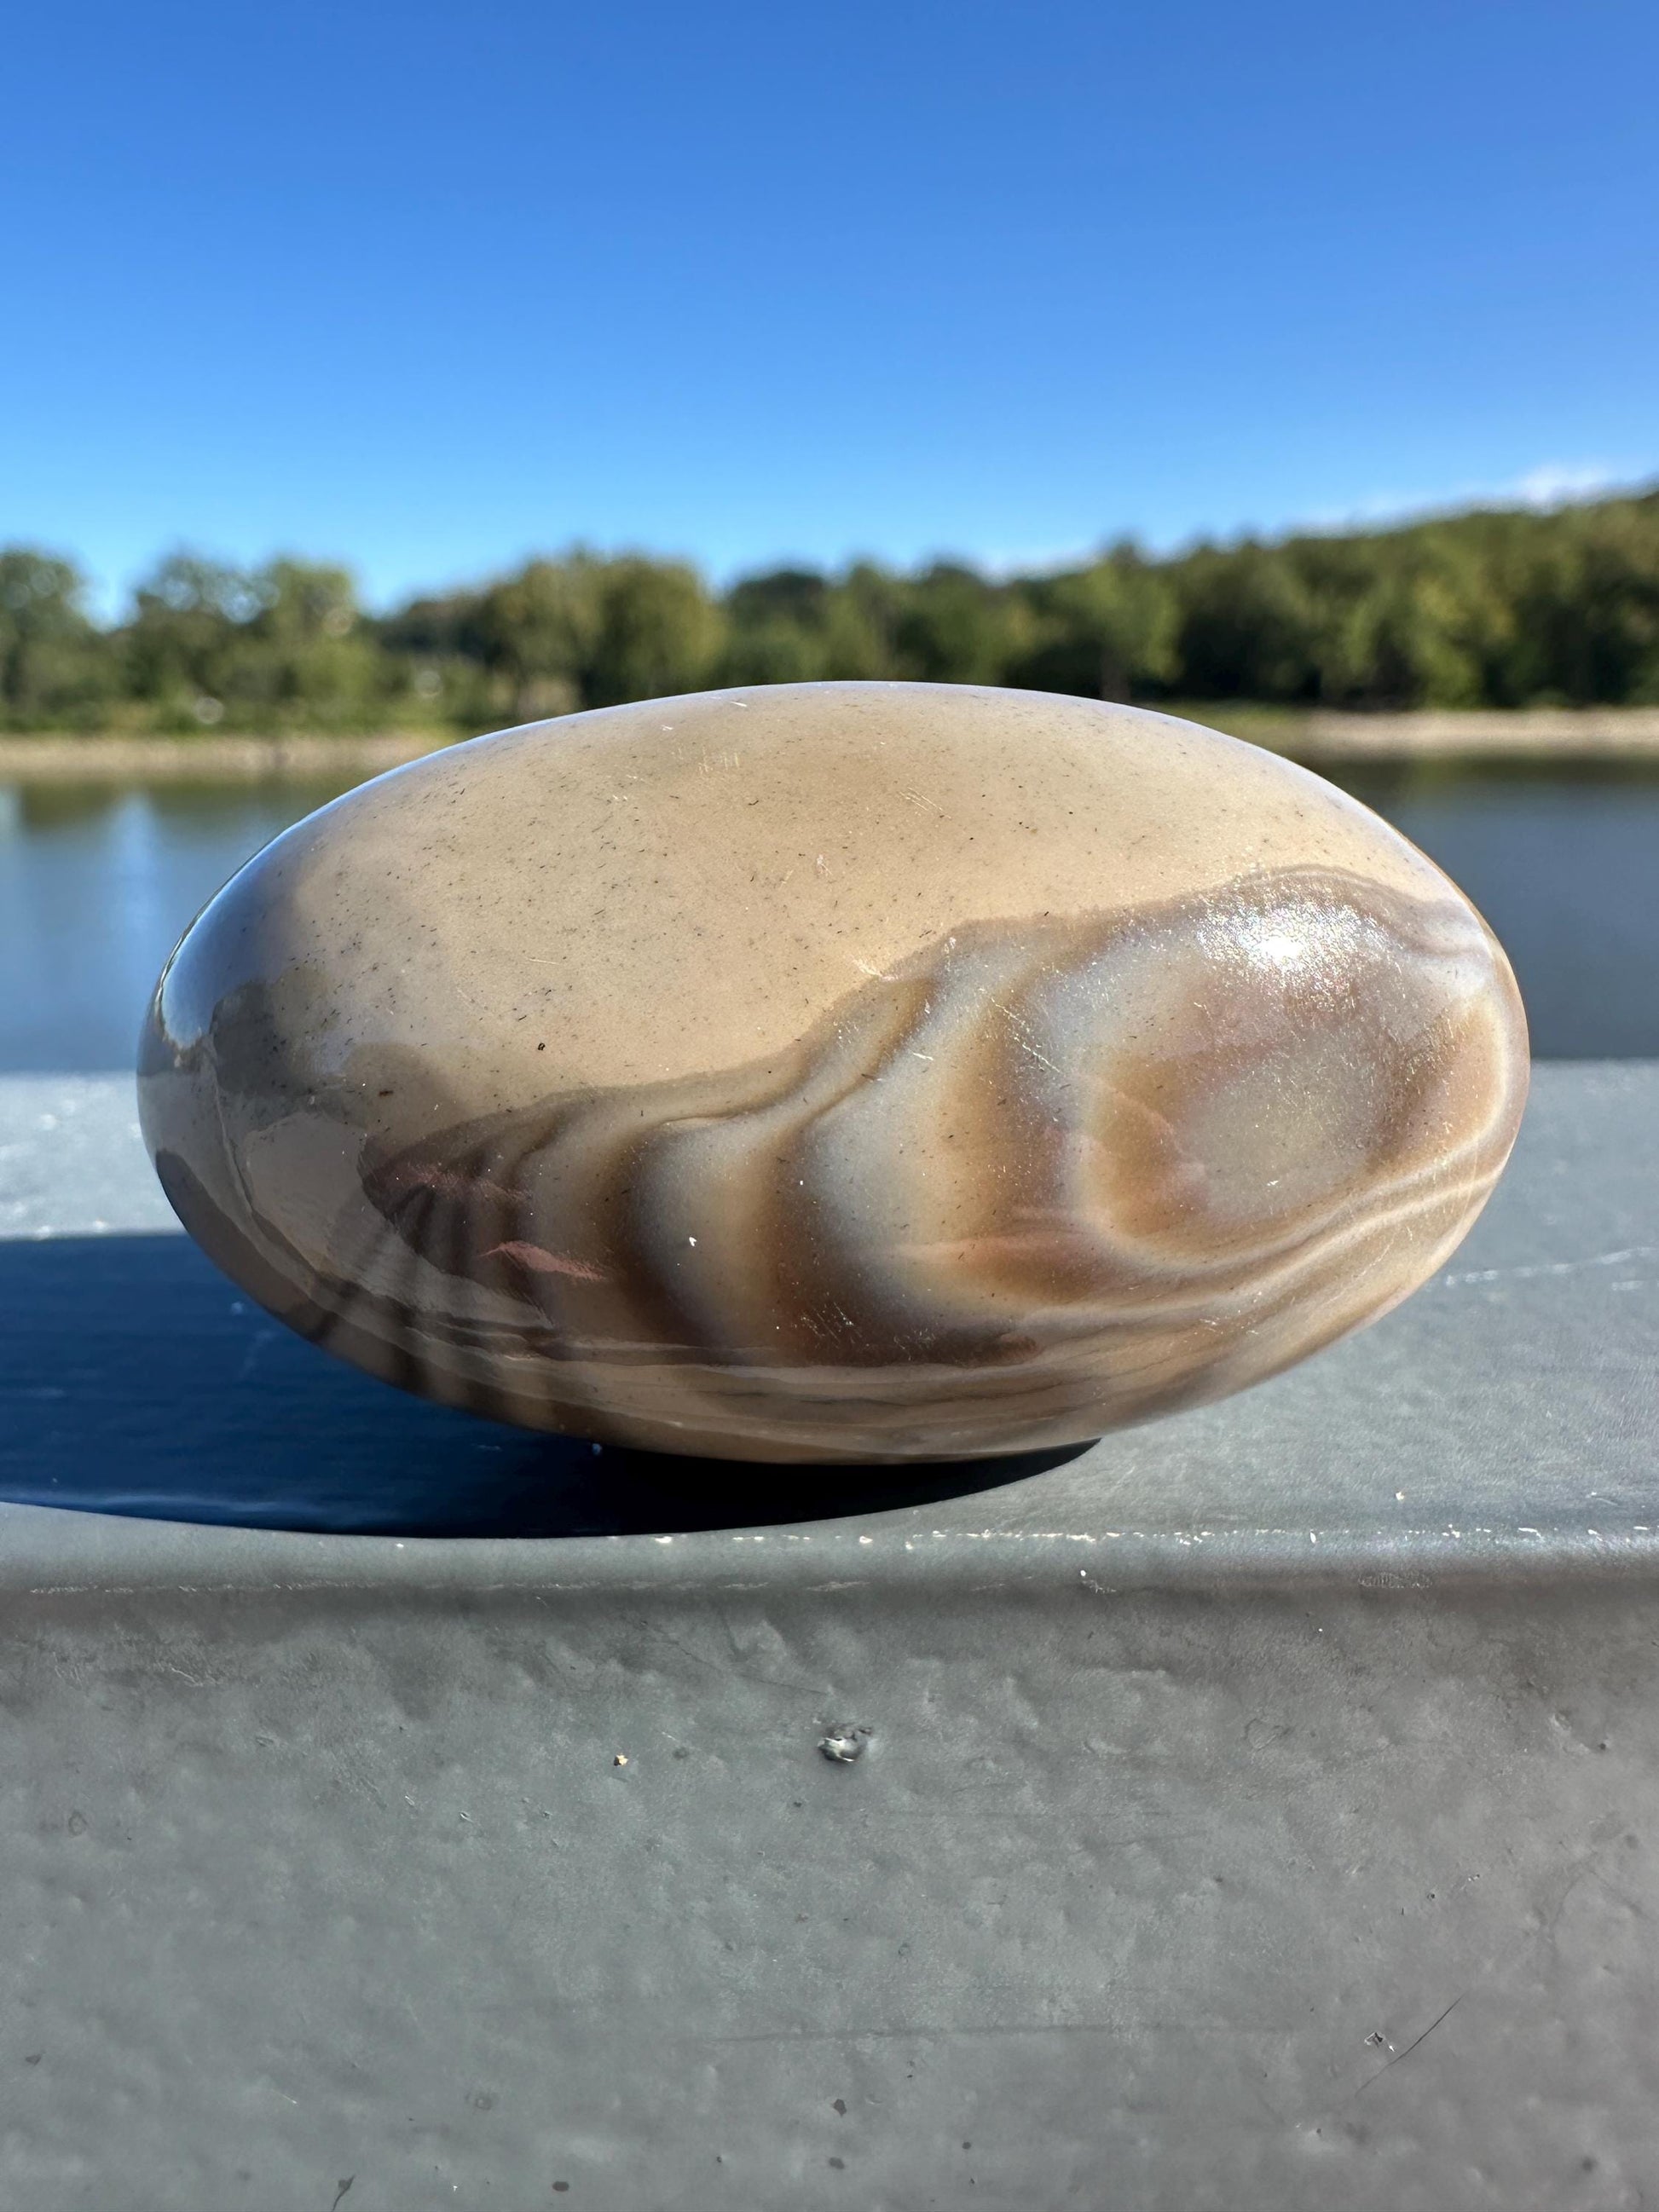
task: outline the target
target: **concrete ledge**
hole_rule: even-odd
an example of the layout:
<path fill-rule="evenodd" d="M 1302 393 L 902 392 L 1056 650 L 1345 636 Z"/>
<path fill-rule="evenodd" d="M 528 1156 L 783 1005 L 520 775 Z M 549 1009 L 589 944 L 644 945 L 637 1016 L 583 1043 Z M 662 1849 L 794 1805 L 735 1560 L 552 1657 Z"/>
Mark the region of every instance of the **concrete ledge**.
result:
<path fill-rule="evenodd" d="M 332 1364 L 269 1325 L 156 1219 L 122 1083 L 0 1085 L 0 1490 L 33 1502 L 0 1509 L 0 1884 L 11 2024 L 3 2193 L 32 2210 L 329 2207 L 492 2204 L 1106 2207 L 1175 2212 L 1448 2212 L 1638 2203 L 1659 2165 L 1650 2052 L 1659 2025 L 1658 1068 L 1546 1066 L 1511 1175 L 1447 1275 L 1373 1330 L 1262 1389 L 1040 1468 L 944 1471 L 927 1497 L 542 1443 L 416 1404 Z M 207 1527 L 45 1508 L 42 1498 L 263 1518 L 281 1527 Z M 817 1748 L 838 1727 L 867 1731 L 851 1765 Z"/>
<path fill-rule="evenodd" d="M 857 1572 L 1134 1576 L 1187 1584 L 1221 1571 L 1251 1576 L 1602 1571 L 1659 1558 L 1658 1402 L 1652 1346 L 1659 1338 L 1659 1065 L 1540 1066 L 1516 1157 L 1491 1206 L 1449 1270 L 1377 1327 L 1254 1392 L 1048 1462 L 873 1473 L 740 1468 L 538 1439 L 414 1401 L 328 1360 L 268 1320 L 178 1236 L 140 1147 L 128 1078 L 0 1078 L 0 1496 L 110 1508 L 137 1501 L 151 1516 L 363 1533 L 356 1544 L 278 1544 L 268 1534 L 158 1532 L 11 1515 L 7 1559 L 59 1542 L 64 1560 L 115 1544 L 128 1563 L 188 1540 L 204 1572 L 216 1559 L 357 1575 L 397 1564 L 373 1536 L 500 1535 L 497 1549 L 422 1550 L 422 1574 L 644 1577 L 749 1573 L 764 1550 L 768 1582 Z M 888 1508 L 861 1522 L 850 1509 L 873 1495 Z M 527 1529 L 544 1540 L 529 1552 L 506 1538 Z"/>

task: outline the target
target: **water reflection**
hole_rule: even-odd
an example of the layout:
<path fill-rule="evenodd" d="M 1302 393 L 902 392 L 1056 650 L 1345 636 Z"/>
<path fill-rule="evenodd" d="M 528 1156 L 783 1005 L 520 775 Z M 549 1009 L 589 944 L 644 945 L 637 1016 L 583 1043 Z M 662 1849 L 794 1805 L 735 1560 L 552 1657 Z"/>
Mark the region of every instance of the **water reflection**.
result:
<path fill-rule="evenodd" d="M 88 781 L 0 786 L 0 1073 L 37 1068 L 86 1072 L 131 1066 L 143 1006 L 161 964 L 187 922 L 243 861 L 288 824 L 351 785 L 349 776 L 331 781 L 239 785 L 180 782 L 127 787 Z"/>
<path fill-rule="evenodd" d="M 1507 949 L 1522 987 L 1538 1058 L 1659 1056 L 1659 775 L 1652 768 L 1584 763 L 1569 771 L 1533 764 L 1474 769 L 1449 763 L 1423 763 L 1344 775 L 1342 783 L 1426 851 L 1472 897 Z"/>
<path fill-rule="evenodd" d="M 240 862 L 289 823 L 350 785 L 344 779 L 245 784 L 172 782 L 125 787 L 86 782 L 0 787 L 0 1070 L 52 1069 L 83 1072 L 130 1066 L 143 1006 L 157 970 L 184 926 Z M 1340 781 L 1419 844 L 1474 897 L 1510 951 L 1525 996 L 1540 1056 L 1659 1056 L 1659 773 L 1590 765 L 1564 770 L 1426 763 L 1357 769 Z"/>

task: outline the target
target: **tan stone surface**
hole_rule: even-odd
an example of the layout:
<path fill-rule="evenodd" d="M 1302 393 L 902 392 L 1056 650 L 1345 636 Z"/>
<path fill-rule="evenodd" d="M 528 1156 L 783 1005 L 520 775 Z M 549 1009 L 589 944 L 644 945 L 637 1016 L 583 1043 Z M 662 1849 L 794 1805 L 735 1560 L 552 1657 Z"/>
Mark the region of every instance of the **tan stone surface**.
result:
<path fill-rule="evenodd" d="M 187 1225 L 276 1311 L 379 1373 L 487 1412 L 672 1448 L 782 1458 L 944 1456 L 1069 1439 L 1267 1374 L 1405 1295 L 1460 1237 L 1508 1153 L 1525 1087 L 1525 1036 L 1508 966 L 1473 912 L 1429 861 L 1366 811 L 1305 771 L 1188 722 L 1073 699 L 951 687 L 833 684 L 714 694 L 611 710 L 483 738 L 381 778 L 278 838 L 207 911 L 163 979 L 143 1087 L 147 1134 Z"/>

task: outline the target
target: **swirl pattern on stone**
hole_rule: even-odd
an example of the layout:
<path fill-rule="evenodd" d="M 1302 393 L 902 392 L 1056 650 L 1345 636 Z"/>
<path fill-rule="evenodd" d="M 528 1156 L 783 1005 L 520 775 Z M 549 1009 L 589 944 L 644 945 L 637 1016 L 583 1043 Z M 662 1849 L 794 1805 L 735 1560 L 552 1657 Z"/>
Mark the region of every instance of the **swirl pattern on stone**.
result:
<path fill-rule="evenodd" d="M 210 1255 L 302 1334 L 392 1382 L 500 1419 L 665 1449 L 775 1460 L 951 1458 L 1070 1442 L 1255 1382 L 1387 1310 L 1441 1264 L 1486 1200 L 1511 1146 L 1526 1091 L 1525 1030 L 1508 964 L 1472 907 L 1405 841 L 1318 779 L 1194 725 L 1068 699 L 914 686 L 827 684 L 657 702 L 504 733 L 384 778 L 278 839 L 207 909 L 157 986 L 140 1072 L 145 1132 L 173 1204 Z"/>

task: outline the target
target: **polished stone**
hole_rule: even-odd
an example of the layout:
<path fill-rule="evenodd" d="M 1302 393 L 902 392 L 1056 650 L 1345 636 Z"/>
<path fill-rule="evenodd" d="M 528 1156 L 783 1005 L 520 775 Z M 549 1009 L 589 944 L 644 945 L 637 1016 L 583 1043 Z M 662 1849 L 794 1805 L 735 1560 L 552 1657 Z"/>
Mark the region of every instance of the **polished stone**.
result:
<path fill-rule="evenodd" d="M 141 1116 L 163 1184 L 186 1226 L 240 1284 L 299 1331 L 395 1383 L 505 1419 L 661 1449 L 773 1460 L 955 1457 L 1072 1442 L 1260 1380 L 1388 1310 L 1439 1267 L 1480 1210 L 1512 1145 L 1527 1086 L 1525 1027 L 1508 963 L 1470 906 L 1429 861 L 1367 811 L 1309 773 L 1192 723 L 1076 699 L 950 687 L 833 684 L 659 701 L 501 733 L 386 775 L 288 830 L 236 877 L 188 933 L 159 983 L 141 1058 Z"/>

